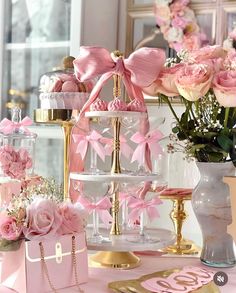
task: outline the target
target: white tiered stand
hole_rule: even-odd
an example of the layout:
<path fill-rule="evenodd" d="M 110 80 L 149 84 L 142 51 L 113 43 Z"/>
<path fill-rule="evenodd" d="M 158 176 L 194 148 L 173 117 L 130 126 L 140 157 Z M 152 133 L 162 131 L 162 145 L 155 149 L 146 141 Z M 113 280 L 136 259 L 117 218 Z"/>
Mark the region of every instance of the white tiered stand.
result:
<path fill-rule="evenodd" d="M 122 232 L 120 229 L 118 213 L 119 213 L 119 191 L 115 191 L 113 195 L 112 206 L 113 204 L 112 211 L 113 221 L 110 233 L 106 229 L 102 228 L 102 235 L 109 237 L 111 241 L 104 243 L 88 243 L 88 249 L 93 250 L 100 251 L 90 258 L 91 263 L 95 266 L 102 267 L 109 267 L 123 269 L 128 269 L 136 267 L 140 264 L 140 259 L 130 251 L 142 251 L 151 250 L 155 251 L 175 243 L 176 236 L 173 232 L 163 229 L 148 229 L 148 232 L 151 236 L 158 237 L 159 241 L 154 243 L 146 243 L 130 242 L 125 239 L 130 235 L 138 234 L 138 230 L 134 229 L 129 231 Z M 85 172 L 79 173 L 70 173 L 70 179 L 81 181 L 102 182 L 110 182 L 116 185 L 123 182 L 127 183 L 132 182 L 155 182 L 158 178 L 158 174 L 137 175 L 121 173 L 119 158 L 120 156 L 120 141 L 119 139 L 122 120 L 128 118 L 141 119 L 146 117 L 146 113 L 122 111 L 96 111 L 92 112 L 87 112 L 84 116 L 91 118 L 110 118 L 112 121 L 114 129 L 113 152 L 113 159 L 110 173 L 94 174 L 89 174 Z M 91 232 L 91 228 L 88 227 L 88 237 Z"/>

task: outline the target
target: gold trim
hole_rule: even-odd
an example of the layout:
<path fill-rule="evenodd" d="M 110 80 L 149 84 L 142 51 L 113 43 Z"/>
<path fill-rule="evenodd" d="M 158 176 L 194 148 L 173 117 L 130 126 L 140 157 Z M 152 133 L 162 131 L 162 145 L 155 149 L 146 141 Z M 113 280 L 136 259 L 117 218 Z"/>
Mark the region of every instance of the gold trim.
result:
<path fill-rule="evenodd" d="M 26 247 L 26 257 L 28 261 L 33 262 L 37 262 L 41 261 L 41 258 L 32 258 L 29 256 L 28 249 L 28 244 L 29 246 L 28 242 L 25 243 Z M 58 256 L 56 253 L 55 255 L 49 256 L 44 257 L 45 260 L 56 259 L 58 258 Z M 87 249 L 85 246 L 83 249 L 77 250 L 76 249 L 75 254 L 79 254 L 87 250 Z M 71 252 L 65 252 L 67 253 L 62 253 L 61 256 L 62 257 L 71 255 Z"/>
<path fill-rule="evenodd" d="M 89 263 L 90 267 L 106 268 L 121 269 L 125 270 L 134 268 L 140 265 L 140 258 L 135 255 L 131 252 L 124 252 L 106 251 L 102 251 L 90 256 Z"/>
<path fill-rule="evenodd" d="M 34 120 L 36 123 L 55 124 L 60 124 L 60 125 L 65 121 L 69 121 L 71 118 L 72 114 L 72 110 L 62 109 L 35 109 L 34 112 Z"/>

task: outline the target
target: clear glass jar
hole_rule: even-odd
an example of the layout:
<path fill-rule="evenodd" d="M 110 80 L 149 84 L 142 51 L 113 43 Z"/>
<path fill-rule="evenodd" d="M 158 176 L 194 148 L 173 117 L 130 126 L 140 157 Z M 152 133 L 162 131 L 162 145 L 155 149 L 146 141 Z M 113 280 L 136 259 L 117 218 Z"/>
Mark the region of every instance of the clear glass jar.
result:
<path fill-rule="evenodd" d="M 0 134 L 0 176 L 8 176 L 15 179 L 22 179 L 28 176 L 33 175 L 34 171 L 35 145 L 37 135 L 29 131 L 23 124 L 24 124 L 21 118 L 21 110 L 18 108 L 12 108 L 12 117 L 11 122 L 9 121 L 10 129 L 8 132 L 5 127 Z"/>
<path fill-rule="evenodd" d="M 75 109 L 80 110 L 83 106 L 87 100 L 90 92 L 92 91 L 95 81 L 80 82 L 75 78 L 74 72 L 73 61 L 75 58 L 71 56 L 63 58 L 63 69 L 50 72 L 44 74 L 40 79 L 40 83 L 39 87 L 41 93 L 39 98 L 41 103 L 40 107 L 43 109 Z"/>

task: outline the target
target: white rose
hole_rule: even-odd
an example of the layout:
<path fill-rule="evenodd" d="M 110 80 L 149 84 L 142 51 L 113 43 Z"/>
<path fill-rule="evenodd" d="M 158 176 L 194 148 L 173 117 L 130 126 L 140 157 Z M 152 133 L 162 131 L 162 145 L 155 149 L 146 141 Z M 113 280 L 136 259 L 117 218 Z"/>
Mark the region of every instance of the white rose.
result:
<path fill-rule="evenodd" d="M 167 33 L 167 40 L 170 42 L 181 42 L 183 38 L 183 31 L 179 28 L 171 27 Z"/>

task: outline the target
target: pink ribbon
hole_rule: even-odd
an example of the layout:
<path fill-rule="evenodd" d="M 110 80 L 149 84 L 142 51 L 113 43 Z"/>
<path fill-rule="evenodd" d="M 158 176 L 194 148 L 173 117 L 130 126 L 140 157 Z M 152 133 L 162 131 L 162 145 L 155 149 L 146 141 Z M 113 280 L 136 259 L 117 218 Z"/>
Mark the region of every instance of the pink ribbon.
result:
<path fill-rule="evenodd" d="M 131 162 L 138 161 L 141 165 L 145 166 L 145 157 L 147 153 L 147 151 L 152 153 L 155 158 L 157 158 L 158 154 L 162 152 L 161 148 L 158 142 L 162 137 L 163 139 L 163 134 L 158 130 L 147 133 L 148 134 L 144 135 L 139 132 L 137 132 L 131 137 L 131 141 L 135 142 L 138 145 L 134 152 L 132 157 Z"/>
<path fill-rule="evenodd" d="M 32 125 L 32 120 L 27 116 L 20 122 L 14 122 L 6 118 L 3 119 L 0 123 L 0 132 L 7 135 L 12 133 L 16 130 L 18 130 L 20 129 L 27 133 L 31 133 L 30 132 L 26 127 Z"/>
<path fill-rule="evenodd" d="M 163 50 L 154 48 L 141 48 L 134 52 L 126 59 L 120 57 L 116 57 L 104 48 L 100 47 L 82 47 L 80 49 L 80 55 L 74 61 L 75 76 L 81 81 L 86 81 L 95 77 L 102 75 L 92 91 L 89 99 L 82 108 L 80 115 L 83 115 L 89 108 L 91 104 L 96 100 L 104 84 L 115 74 L 117 74 L 123 77 L 123 81 L 128 94 L 131 99 L 138 99 L 142 101 L 144 100 L 142 90 L 142 88 L 147 87 L 156 80 L 165 62 L 165 54 Z"/>
<path fill-rule="evenodd" d="M 129 146 L 125 137 L 121 135 L 120 138 L 120 150 L 123 155 L 128 159 L 130 158 L 131 154 L 133 151 L 131 147 Z M 111 155 L 113 150 L 113 139 L 109 138 L 102 137 L 100 141 L 105 144 L 105 151 L 106 155 Z"/>
<path fill-rule="evenodd" d="M 129 201 L 133 196 L 130 195 L 126 193 L 122 192 L 120 192 L 119 195 L 120 207 L 122 207 L 125 203 L 126 201 L 128 205 Z"/>
<path fill-rule="evenodd" d="M 151 200 L 147 201 L 146 201 L 142 199 L 133 197 L 133 198 L 130 199 L 128 205 L 131 210 L 132 210 L 129 215 L 129 219 L 133 222 L 134 222 L 139 219 L 140 214 L 145 211 L 146 211 L 147 215 L 151 221 L 158 217 L 160 217 L 160 215 L 158 211 L 156 206 L 162 204 L 162 202 L 159 197 L 156 197 Z"/>
<path fill-rule="evenodd" d="M 88 149 L 89 143 L 91 146 L 102 160 L 104 161 L 105 159 L 105 150 L 104 148 L 99 141 L 102 137 L 97 131 L 93 130 L 92 131 L 89 135 L 81 134 L 74 134 L 72 135 L 74 142 L 78 143 L 76 150 L 76 153 L 80 153 L 82 160 L 84 160 L 86 154 Z"/>
<path fill-rule="evenodd" d="M 95 209 L 104 224 L 107 226 L 108 226 L 111 221 L 112 223 L 112 217 L 108 211 L 112 206 L 110 201 L 108 197 L 104 197 L 96 203 L 94 203 L 90 202 L 87 198 L 80 196 L 78 200 L 79 203 L 87 210 L 90 215 Z"/>

